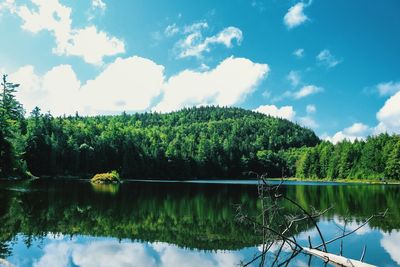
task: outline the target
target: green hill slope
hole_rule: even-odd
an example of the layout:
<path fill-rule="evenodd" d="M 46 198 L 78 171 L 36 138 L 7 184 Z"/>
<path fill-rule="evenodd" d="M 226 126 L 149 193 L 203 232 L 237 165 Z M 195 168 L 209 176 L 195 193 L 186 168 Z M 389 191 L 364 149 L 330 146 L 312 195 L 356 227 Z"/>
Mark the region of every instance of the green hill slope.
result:
<path fill-rule="evenodd" d="M 314 146 L 319 143 L 319 138 L 313 132 L 287 120 L 275 118 L 239 108 L 201 107 L 186 109 L 166 114 L 149 113 L 129 115 L 85 117 L 74 117 L 54 118 L 49 115 L 34 114 L 28 121 L 27 146 L 25 156 L 30 171 L 36 175 L 87 175 L 116 169 L 124 178 L 168 178 L 172 179 L 185 178 L 231 178 L 242 177 L 245 171 L 268 171 L 270 176 L 280 176 L 283 169 L 288 169 L 279 151 L 304 146 Z"/>

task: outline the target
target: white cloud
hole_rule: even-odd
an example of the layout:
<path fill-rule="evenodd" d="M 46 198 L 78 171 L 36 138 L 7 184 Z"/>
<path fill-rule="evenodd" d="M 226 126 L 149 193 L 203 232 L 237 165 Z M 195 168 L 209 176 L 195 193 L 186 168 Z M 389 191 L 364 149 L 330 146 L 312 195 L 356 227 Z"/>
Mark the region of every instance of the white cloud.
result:
<path fill-rule="evenodd" d="M 198 32 L 204 29 L 208 28 L 208 23 L 206 22 L 198 22 L 190 25 L 186 25 L 184 28 L 184 33 L 189 33 Z"/>
<path fill-rule="evenodd" d="M 103 11 L 106 9 L 106 4 L 101 0 L 92 0 L 92 7 L 96 9 L 98 8 L 99 9 Z"/>
<path fill-rule="evenodd" d="M 153 106 L 155 111 L 166 112 L 190 106 L 209 105 L 231 106 L 244 100 L 247 95 L 253 92 L 261 80 L 266 77 L 269 71 L 268 65 L 255 63 L 247 59 L 230 57 L 221 62 L 216 68 L 203 71 L 186 70 L 165 80 L 164 67 L 148 59 L 135 56 L 125 58 L 118 58 L 107 66 L 99 75 L 83 84 L 78 80 L 74 71 L 70 65 L 60 65 L 55 67 L 43 74 L 37 74 L 32 66 L 25 66 L 10 75 L 10 81 L 22 84 L 17 93 L 17 98 L 29 113 L 36 105 L 44 111 L 50 111 L 54 115 L 73 114 L 77 111 L 81 114 L 90 115 L 150 110 Z"/>
<path fill-rule="evenodd" d="M 101 64 L 103 57 L 108 56 L 112 56 L 121 53 L 125 52 L 124 44 L 122 41 L 114 37 L 109 37 L 105 32 L 99 31 L 94 26 L 90 26 L 83 29 L 80 29 L 73 32 L 73 35 L 68 44 L 65 46 L 63 51 L 58 51 L 58 53 L 62 54 L 80 56 L 87 62 L 93 64 Z"/>
<path fill-rule="evenodd" d="M 284 23 L 287 27 L 287 28 L 291 29 L 300 25 L 307 21 L 309 19 L 304 13 L 304 9 L 310 4 L 306 4 L 302 2 L 300 2 L 289 8 L 288 12 L 285 14 L 284 19 Z"/>
<path fill-rule="evenodd" d="M 123 59 L 119 57 L 94 79 L 88 81 L 82 88 L 82 98 L 84 101 L 84 113 L 94 114 L 98 114 L 105 111 L 109 112 L 132 111 L 144 110 L 149 109 L 152 99 L 160 94 L 164 80 L 164 67 L 155 63 L 148 59 L 134 56 Z"/>
<path fill-rule="evenodd" d="M 10 75 L 10 80 L 22 84 L 16 94 L 17 99 L 22 103 L 25 109 L 29 112 L 36 106 L 39 106 L 45 112 L 50 110 L 53 115 L 74 114 L 79 108 L 79 99 L 80 82 L 77 78 L 74 71 L 70 65 L 59 65 L 50 70 L 42 76 L 35 74 L 33 66 L 24 66 L 14 73 Z"/>
<path fill-rule="evenodd" d="M 269 71 L 268 65 L 255 63 L 245 58 L 239 58 L 229 57 L 223 61 L 215 68 L 211 70 L 203 72 L 188 70 L 183 71 L 174 76 L 170 77 L 166 82 L 163 89 L 164 94 L 162 99 L 154 109 L 156 111 L 167 112 L 190 106 L 209 105 L 233 105 L 242 101 L 249 93 L 253 92 L 256 87 L 263 78 L 265 78 Z"/>
<path fill-rule="evenodd" d="M 347 141 L 353 142 L 356 140 L 360 140 L 364 139 L 370 134 L 372 129 L 368 126 L 362 123 L 357 122 L 359 123 L 355 123 L 349 127 L 344 129 L 343 130 L 336 133 L 331 137 L 329 136 L 324 136 L 323 139 L 327 140 L 335 144 L 344 140 L 349 140 Z"/>
<path fill-rule="evenodd" d="M 301 77 L 299 72 L 297 71 L 292 71 L 294 70 L 290 71 L 288 75 L 287 74 L 287 79 L 290 81 L 291 85 L 295 87 L 295 86 L 299 85 L 301 81 Z"/>
<path fill-rule="evenodd" d="M 370 128 L 366 125 L 362 123 L 358 122 L 359 123 L 355 123 L 351 126 L 343 130 L 345 134 L 350 135 L 362 135 L 364 136 L 368 131 L 369 133 Z"/>
<path fill-rule="evenodd" d="M 306 116 L 304 117 L 300 117 L 299 119 L 299 123 L 304 126 L 310 128 L 315 129 L 319 127 L 319 124 L 310 116 Z"/>
<path fill-rule="evenodd" d="M 204 38 L 201 31 L 202 29 L 207 27 L 207 23 L 198 23 L 185 27 L 184 32 L 187 34 L 184 39 L 177 42 L 176 47 L 179 51 L 178 58 L 194 57 L 201 58 L 203 53 L 211 51 L 211 46 L 217 44 L 223 45 L 228 48 L 232 48 L 234 40 L 239 46 L 243 38 L 243 35 L 241 30 L 235 27 L 228 27 L 224 29 L 215 35 L 208 37 Z"/>
<path fill-rule="evenodd" d="M 307 105 L 306 108 L 306 110 L 307 114 L 311 114 L 316 112 L 317 110 L 315 105 L 309 104 L 311 105 Z"/>
<path fill-rule="evenodd" d="M 400 240 L 400 232 L 398 231 L 393 231 L 389 234 L 385 233 L 383 233 L 383 237 L 380 242 L 381 245 L 395 262 L 400 265 L 400 252 L 399 248 Z"/>
<path fill-rule="evenodd" d="M 376 87 L 378 91 L 381 96 L 389 96 L 394 94 L 400 91 L 400 82 L 396 82 L 390 81 L 391 82 L 381 83 L 376 86 Z"/>
<path fill-rule="evenodd" d="M 328 49 L 324 49 L 318 54 L 316 58 L 319 63 L 329 68 L 335 67 L 337 65 L 343 61 L 341 60 L 339 60 L 333 55 L 331 53 Z"/>
<path fill-rule="evenodd" d="M 298 48 L 300 49 L 296 49 L 293 53 L 294 56 L 298 58 L 300 58 L 304 57 L 304 49 L 302 48 Z"/>
<path fill-rule="evenodd" d="M 295 117 L 296 113 L 293 108 L 292 106 L 284 106 L 280 108 L 274 105 L 262 105 L 252 111 L 258 112 L 275 117 L 283 118 L 286 119 L 291 120 L 293 121 Z"/>
<path fill-rule="evenodd" d="M 169 25 L 165 28 L 164 33 L 167 37 L 170 37 L 176 35 L 180 30 L 175 23 Z"/>
<path fill-rule="evenodd" d="M 400 133 L 400 91 L 399 91 L 388 99 L 385 103 L 383 107 L 379 110 L 376 116 L 379 122 L 375 129 L 375 133 L 380 133 L 384 132 L 393 133 Z"/>
<path fill-rule="evenodd" d="M 0 15 L 1 15 L 3 11 L 9 11 L 10 13 L 14 13 L 16 12 L 16 8 L 15 1 L 13 0 L 4 0 L 4 1 L 0 3 Z"/>
<path fill-rule="evenodd" d="M 102 64 L 103 57 L 114 55 L 125 52 L 124 42 L 115 37 L 111 37 L 106 33 L 102 31 L 98 31 L 95 26 L 89 26 L 85 28 L 77 29 L 72 28 L 71 12 L 71 8 L 64 6 L 56 0 L 47 1 L 45 0 L 31 0 L 36 7 L 31 9 L 25 5 L 18 7 L 17 13 L 23 21 L 22 29 L 35 33 L 45 30 L 50 32 L 54 35 L 56 42 L 56 46 L 52 51 L 59 55 L 72 55 L 82 57 L 87 63 L 96 64 Z M 101 4 L 102 1 L 95 1 Z"/>
<path fill-rule="evenodd" d="M 323 91 L 323 88 L 315 86 L 316 85 L 308 85 L 304 86 L 297 91 L 292 94 L 294 99 L 300 99 L 310 95 L 318 93 Z"/>

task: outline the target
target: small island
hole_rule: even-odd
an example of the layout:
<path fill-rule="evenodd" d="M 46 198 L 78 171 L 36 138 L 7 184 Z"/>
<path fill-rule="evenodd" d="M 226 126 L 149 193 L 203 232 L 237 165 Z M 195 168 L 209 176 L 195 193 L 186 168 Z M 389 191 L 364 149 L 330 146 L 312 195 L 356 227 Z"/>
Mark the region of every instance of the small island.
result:
<path fill-rule="evenodd" d="M 100 184 L 113 184 L 120 183 L 120 177 L 118 172 L 114 170 L 113 171 L 105 173 L 102 173 L 94 175 L 91 179 L 91 183 Z"/>

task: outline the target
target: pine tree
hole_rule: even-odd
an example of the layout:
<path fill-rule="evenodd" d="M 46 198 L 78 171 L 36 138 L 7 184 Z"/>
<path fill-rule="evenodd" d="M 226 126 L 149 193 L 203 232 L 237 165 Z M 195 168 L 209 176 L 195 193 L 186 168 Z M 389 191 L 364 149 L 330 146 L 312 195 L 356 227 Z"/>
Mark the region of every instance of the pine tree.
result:
<path fill-rule="evenodd" d="M 21 132 L 21 125 L 23 125 L 24 115 L 22 106 L 16 99 L 14 94 L 19 86 L 18 84 L 7 82 L 7 75 L 3 75 L 1 84 L 2 88 L 2 91 L 0 95 L 0 176 L 4 176 L 9 175 L 18 170 L 20 164 L 18 162 L 18 156 L 13 145 L 14 137 Z"/>

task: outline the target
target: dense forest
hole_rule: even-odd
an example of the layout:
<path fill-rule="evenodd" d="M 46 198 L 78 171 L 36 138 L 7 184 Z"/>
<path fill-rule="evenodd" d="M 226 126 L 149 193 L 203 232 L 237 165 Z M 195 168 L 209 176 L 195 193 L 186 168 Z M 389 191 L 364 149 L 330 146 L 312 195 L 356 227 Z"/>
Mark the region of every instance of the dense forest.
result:
<path fill-rule="evenodd" d="M 345 141 L 335 145 L 325 141 L 321 142 L 314 132 L 289 121 L 238 108 L 229 107 L 206 107 L 190 108 L 166 114 L 151 113 L 129 114 L 124 113 L 116 116 L 105 116 L 83 117 L 78 114 L 74 116 L 53 117 L 50 113 L 43 113 L 36 107 L 27 117 L 22 106 L 15 98 L 15 91 L 19 85 L 7 81 L 7 76 L 3 76 L 0 104 L 0 177 L 35 175 L 36 176 L 81 176 L 88 177 L 96 173 L 117 170 L 123 178 L 150 178 L 173 179 L 202 178 L 234 178 L 245 177 L 248 172 L 266 173 L 270 177 L 329 178 L 400 179 L 400 139 L 398 135 L 391 136 L 384 134 L 352 143 Z"/>

